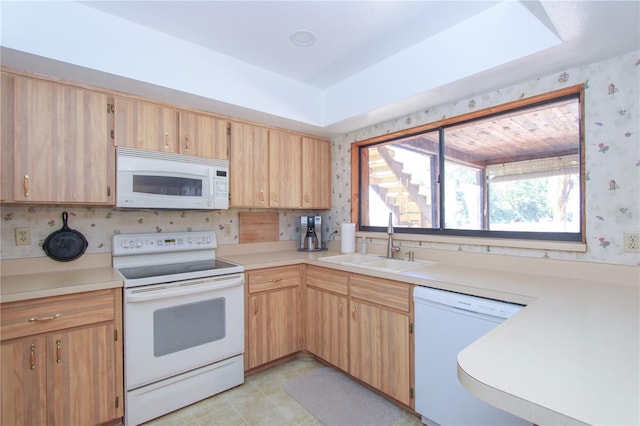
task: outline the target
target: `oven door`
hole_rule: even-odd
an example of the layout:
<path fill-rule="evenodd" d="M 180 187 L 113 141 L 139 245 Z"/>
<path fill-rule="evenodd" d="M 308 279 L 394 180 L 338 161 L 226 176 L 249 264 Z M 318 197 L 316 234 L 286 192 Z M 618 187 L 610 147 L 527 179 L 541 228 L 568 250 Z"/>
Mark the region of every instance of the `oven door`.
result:
<path fill-rule="evenodd" d="M 240 354 L 244 352 L 244 281 L 243 274 L 230 275 L 125 289 L 125 365 L 126 385 L 129 390 Z"/>

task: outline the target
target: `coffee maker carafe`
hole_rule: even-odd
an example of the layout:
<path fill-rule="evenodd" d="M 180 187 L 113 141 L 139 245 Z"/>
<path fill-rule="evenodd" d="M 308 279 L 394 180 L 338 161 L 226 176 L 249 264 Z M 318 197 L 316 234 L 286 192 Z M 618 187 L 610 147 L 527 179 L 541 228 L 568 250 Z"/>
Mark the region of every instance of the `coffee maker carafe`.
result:
<path fill-rule="evenodd" d="M 319 251 L 322 249 L 321 228 L 321 216 L 301 216 L 300 223 L 300 244 L 299 251 Z"/>

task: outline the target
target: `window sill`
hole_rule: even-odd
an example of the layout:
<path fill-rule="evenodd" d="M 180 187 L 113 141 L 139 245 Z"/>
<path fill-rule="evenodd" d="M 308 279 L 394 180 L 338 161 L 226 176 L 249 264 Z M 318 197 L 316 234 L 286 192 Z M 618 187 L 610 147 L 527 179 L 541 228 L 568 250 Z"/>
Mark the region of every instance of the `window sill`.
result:
<path fill-rule="evenodd" d="M 587 244 L 579 242 L 571 242 L 532 240 L 504 239 L 500 238 L 465 237 L 461 236 L 447 236 L 416 234 L 396 233 L 392 236 L 394 241 L 404 241 L 419 242 L 438 243 L 454 245 L 468 245 L 498 247 L 528 249 L 585 253 L 587 250 Z M 387 234 L 383 232 L 357 232 L 357 237 L 374 238 L 376 239 L 387 238 Z"/>

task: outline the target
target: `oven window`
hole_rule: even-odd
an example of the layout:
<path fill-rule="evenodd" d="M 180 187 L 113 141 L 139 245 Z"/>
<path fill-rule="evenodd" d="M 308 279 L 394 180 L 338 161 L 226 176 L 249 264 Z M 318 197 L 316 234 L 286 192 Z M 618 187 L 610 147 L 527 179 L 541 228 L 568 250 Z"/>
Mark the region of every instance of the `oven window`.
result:
<path fill-rule="evenodd" d="M 201 179 L 195 179 L 178 177 L 162 176 L 133 175 L 133 192 L 140 193 L 158 195 L 191 196 L 202 196 L 202 185 L 203 183 Z"/>
<path fill-rule="evenodd" d="M 153 331 L 154 335 L 154 357 L 159 357 L 219 340 L 224 339 L 226 330 L 225 317 L 225 297 L 164 308 L 154 311 Z"/>

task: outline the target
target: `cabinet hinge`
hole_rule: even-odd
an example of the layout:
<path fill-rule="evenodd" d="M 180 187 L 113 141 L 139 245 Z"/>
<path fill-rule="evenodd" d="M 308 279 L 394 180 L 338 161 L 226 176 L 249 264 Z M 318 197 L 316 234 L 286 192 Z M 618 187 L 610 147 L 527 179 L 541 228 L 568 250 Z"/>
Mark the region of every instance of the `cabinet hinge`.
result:
<path fill-rule="evenodd" d="M 118 330 L 114 330 L 114 341 L 118 341 Z"/>
<path fill-rule="evenodd" d="M 411 323 L 409 325 L 409 333 L 412 334 L 413 334 L 414 330 L 414 325 L 415 324 Z"/>
<path fill-rule="evenodd" d="M 414 388 L 412 387 L 410 387 L 409 393 L 410 399 L 413 399 L 414 397 Z"/>
<path fill-rule="evenodd" d="M 120 397 L 116 396 L 115 401 L 115 408 L 119 408 L 119 398 Z"/>
<path fill-rule="evenodd" d="M 110 103 L 107 103 L 107 113 L 114 113 L 115 111 L 115 105 Z"/>
<path fill-rule="evenodd" d="M 115 133 L 113 129 L 111 129 L 110 133 L 110 137 L 113 139 L 115 139 Z"/>

